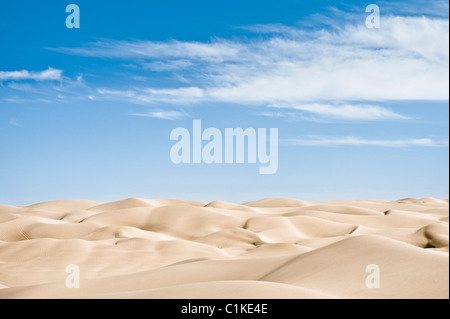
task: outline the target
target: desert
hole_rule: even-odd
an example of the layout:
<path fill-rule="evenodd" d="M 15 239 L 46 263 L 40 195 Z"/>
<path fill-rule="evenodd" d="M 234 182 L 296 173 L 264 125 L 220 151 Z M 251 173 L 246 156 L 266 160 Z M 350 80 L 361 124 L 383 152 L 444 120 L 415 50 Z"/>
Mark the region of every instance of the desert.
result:
<path fill-rule="evenodd" d="M 375 200 L 341 200 L 317 202 L 282 198 L 270 198 L 239 204 L 220 201 L 207 202 L 199 201 L 130 198 L 108 203 L 80 200 L 63 200 L 44 202 L 27 206 L 0 205 L 0 298 L 56 298 L 133 299 L 138 298 L 161 299 L 326 299 L 331 298 L 358 299 L 449 298 L 449 199 L 419 198 L 407 198 L 395 201 Z M 74 277 L 78 282 L 78 286 L 68 284 Z M 72 270 L 79 271 L 76 279 Z M 378 281 L 377 285 L 370 285 L 374 280 Z"/>

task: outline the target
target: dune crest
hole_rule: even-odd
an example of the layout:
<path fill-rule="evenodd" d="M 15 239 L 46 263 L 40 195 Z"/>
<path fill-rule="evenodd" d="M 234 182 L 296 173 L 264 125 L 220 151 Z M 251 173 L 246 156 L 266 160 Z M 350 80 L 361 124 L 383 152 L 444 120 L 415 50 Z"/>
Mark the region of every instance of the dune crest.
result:
<path fill-rule="evenodd" d="M 219 201 L 206 202 L 200 201 L 130 198 L 108 203 L 79 200 L 58 200 L 26 206 L 0 205 L 0 298 L 449 298 L 449 199 L 407 198 L 392 202 L 380 200 L 346 200 L 323 202 L 314 202 L 295 199 L 271 198 L 240 204 Z M 79 269 L 80 288 L 67 288 L 68 265 L 74 265 Z M 370 269 L 379 269 L 378 287 L 369 287 L 371 275 Z"/>

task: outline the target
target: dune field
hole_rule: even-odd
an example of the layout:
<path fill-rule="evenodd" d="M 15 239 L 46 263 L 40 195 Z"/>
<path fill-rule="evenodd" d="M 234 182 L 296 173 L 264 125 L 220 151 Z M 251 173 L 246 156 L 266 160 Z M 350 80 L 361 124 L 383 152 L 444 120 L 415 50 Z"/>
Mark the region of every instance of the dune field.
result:
<path fill-rule="evenodd" d="M 209 202 L 178 200 L 158 200 L 132 198 L 109 203 L 77 200 L 50 201 L 28 206 L 0 205 L 0 298 L 250 298 L 449 298 L 449 199 L 404 199 L 396 201 L 372 200 L 349 200 L 322 202 L 312 202 L 293 199 L 271 198 L 240 204 L 217 201 Z M 77 268 L 79 287 L 67 285 L 74 277 L 73 267 Z M 376 278 L 369 265 L 376 265 Z M 371 286 L 377 279 L 379 284 Z"/>

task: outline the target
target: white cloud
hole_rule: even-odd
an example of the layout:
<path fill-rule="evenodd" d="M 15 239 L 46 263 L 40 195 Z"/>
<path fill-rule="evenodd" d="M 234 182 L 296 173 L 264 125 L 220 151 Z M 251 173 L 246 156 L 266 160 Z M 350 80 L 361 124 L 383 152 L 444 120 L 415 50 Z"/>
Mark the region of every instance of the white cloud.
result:
<path fill-rule="evenodd" d="M 120 90 L 98 89 L 97 93 L 103 97 L 116 99 L 119 98 L 127 100 L 137 104 L 150 104 L 158 102 L 173 103 L 186 103 L 198 101 L 204 94 L 202 89 L 195 87 L 182 87 L 184 88 L 168 89 L 160 89 L 146 88 L 130 90 Z"/>
<path fill-rule="evenodd" d="M 148 117 L 161 119 L 168 120 L 177 120 L 185 117 L 186 115 L 183 113 L 176 111 L 148 111 L 150 112 L 142 113 L 131 113 L 130 115 L 134 116 L 143 117 Z"/>
<path fill-rule="evenodd" d="M 307 104 L 299 105 L 295 104 L 279 105 L 272 105 L 272 107 L 279 108 L 293 109 L 295 110 L 302 111 L 325 117 L 348 120 L 371 120 L 394 119 L 407 119 L 409 118 L 388 109 L 373 105 L 352 105 L 348 104 L 342 105 L 337 105 L 313 103 L 314 104 Z"/>
<path fill-rule="evenodd" d="M 220 41 L 208 43 L 196 42 L 185 42 L 173 40 L 166 42 L 138 41 L 130 42 L 124 41 L 111 40 L 107 41 L 101 41 L 93 43 L 89 43 L 89 47 L 85 48 L 54 48 L 52 49 L 63 53 L 86 56 L 127 59 L 134 58 L 147 58 L 180 59 L 203 60 L 211 62 L 218 62 L 237 59 L 240 51 L 238 44 L 225 41 Z"/>
<path fill-rule="evenodd" d="M 134 103 L 145 104 L 163 103 L 172 104 L 187 104 L 223 102 L 238 103 L 244 105 L 277 105 L 322 116 L 345 119 L 380 119 L 393 118 L 402 119 L 407 117 L 374 105 L 374 101 L 449 100 L 449 20 L 440 18 L 383 16 L 381 29 L 367 29 L 363 20 L 358 23 L 347 22 L 335 28 L 307 30 L 279 25 L 255 25 L 252 31 L 265 31 L 267 36 L 249 40 L 236 39 L 230 40 L 217 39 L 207 42 L 190 42 L 172 41 L 162 42 L 140 41 L 102 41 L 79 48 L 58 48 L 63 53 L 131 60 L 142 68 L 173 73 L 173 78 L 184 78 L 190 87 L 167 88 L 137 87 L 126 90 L 103 89 L 98 92 L 103 98 L 120 98 Z M 329 101 L 341 101 L 342 105 L 334 105 Z"/>
<path fill-rule="evenodd" d="M 372 140 L 350 136 L 344 137 L 332 137 L 314 136 L 310 136 L 307 138 L 289 139 L 284 141 L 286 144 L 298 146 L 320 146 L 324 147 L 329 146 L 368 146 L 391 147 L 437 147 L 448 146 L 448 141 L 438 141 L 428 138 L 410 139 L 388 140 Z"/>
<path fill-rule="evenodd" d="M 4 81 L 13 80 L 18 80 L 16 81 L 24 80 L 47 81 L 55 80 L 62 81 L 62 75 L 63 71 L 58 69 L 48 68 L 47 70 L 39 71 L 30 71 L 26 70 L 16 71 L 0 71 L 0 80 Z"/>

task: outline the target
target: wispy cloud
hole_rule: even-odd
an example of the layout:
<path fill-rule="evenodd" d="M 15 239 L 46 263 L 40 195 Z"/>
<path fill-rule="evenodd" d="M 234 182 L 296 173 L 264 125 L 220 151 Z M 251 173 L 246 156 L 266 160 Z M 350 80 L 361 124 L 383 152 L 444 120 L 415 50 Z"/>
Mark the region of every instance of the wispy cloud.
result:
<path fill-rule="evenodd" d="M 328 118 L 332 118 L 348 120 L 373 120 L 396 119 L 408 119 L 408 117 L 397 113 L 391 110 L 374 105 L 362 105 L 358 104 L 352 105 L 348 104 L 340 105 L 324 104 L 314 103 L 312 104 L 307 104 L 299 105 L 295 104 L 275 105 L 271 105 L 271 107 L 289 109 L 305 112 Z"/>
<path fill-rule="evenodd" d="M 230 42 L 224 40 L 209 43 L 195 42 L 185 42 L 174 40 L 166 42 L 140 41 L 103 40 L 98 42 L 88 43 L 86 47 L 74 48 L 49 48 L 49 49 L 68 54 L 96 57 L 109 58 L 126 59 L 137 58 L 156 59 L 160 58 L 165 60 L 171 59 L 175 62 L 176 59 L 183 59 L 214 62 L 220 62 L 238 59 L 238 54 L 242 51 L 236 43 Z"/>
<path fill-rule="evenodd" d="M 449 11 L 449 0 L 408 0 L 407 4 L 404 2 L 400 2 L 392 1 L 386 0 L 388 1 L 380 1 L 376 3 L 382 8 L 383 8 L 386 13 L 392 12 L 396 12 L 398 14 L 406 15 L 425 16 L 423 15 L 432 16 L 446 18 L 448 19 Z"/>
<path fill-rule="evenodd" d="M 183 118 L 186 117 L 186 114 L 178 111 L 148 111 L 150 112 L 142 113 L 133 113 L 129 114 L 129 115 L 141 117 L 148 117 L 160 119 L 169 120 L 178 120 Z"/>
<path fill-rule="evenodd" d="M 63 75 L 63 70 L 50 69 L 45 71 L 31 72 L 27 71 L 7 72 L 3 74 L 0 80 L 0 87 L 2 100 L 7 102 L 20 104 L 33 102 L 46 103 L 66 103 L 71 100 L 86 100 L 88 96 L 92 93 L 92 89 L 85 82 L 83 75 L 79 74 L 74 79 Z"/>
<path fill-rule="evenodd" d="M 167 89 L 159 89 L 147 88 L 124 90 L 97 89 L 97 94 L 106 98 L 123 99 L 130 101 L 137 104 L 152 104 L 157 102 L 172 103 L 188 103 L 197 101 L 202 97 L 204 93 L 202 89 L 195 87 L 181 87 L 183 88 Z"/>
<path fill-rule="evenodd" d="M 26 97 L 26 98 L 17 97 L 13 96 L 14 97 L 6 97 L 1 100 L 10 103 L 19 104 L 32 103 L 36 103 L 51 104 L 55 103 L 55 99 L 35 98 L 30 98 Z"/>
<path fill-rule="evenodd" d="M 407 17 L 385 16 L 381 29 L 367 29 L 362 19 L 359 23 L 345 23 L 335 28 L 307 30 L 279 25 L 261 25 L 246 28 L 252 31 L 264 31 L 270 34 L 262 38 L 226 40 L 217 38 L 208 42 L 192 42 L 170 41 L 165 42 L 104 40 L 78 48 L 57 48 L 59 52 L 105 58 L 130 60 L 144 70 L 171 72 L 176 77 L 181 77 L 190 83 L 190 87 L 132 87 L 123 97 L 134 103 L 163 103 L 174 104 L 181 103 L 192 104 L 206 102 L 228 102 L 246 105 L 290 105 L 294 108 L 303 105 L 303 110 L 318 113 L 333 113 L 336 118 L 343 114 L 363 112 L 368 115 L 360 113 L 355 118 L 405 118 L 400 115 L 375 107 L 350 106 L 356 101 L 441 100 L 448 100 L 449 70 L 449 23 L 447 19 L 423 17 Z M 349 106 L 335 108 L 323 107 L 331 101 L 341 101 Z M 104 89 L 101 94 L 105 97 L 111 92 L 111 97 L 117 97 L 114 89 Z"/>
<path fill-rule="evenodd" d="M 16 71 L 0 71 L 0 81 L 8 81 L 13 80 L 18 81 L 25 80 L 46 81 L 50 81 L 54 80 L 61 81 L 62 77 L 63 71 L 58 69 L 48 68 L 47 70 L 39 71 L 30 71 L 26 70 Z"/>
<path fill-rule="evenodd" d="M 444 147 L 449 145 L 448 140 L 436 140 L 429 138 L 404 139 L 392 140 L 373 140 L 349 136 L 345 137 L 336 137 L 314 136 L 308 136 L 308 138 L 287 139 L 283 142 L 288 145 L 303 146 L 317 146 L 321 147 L 334 146 L 368 146 L 391 147 Z"/>

